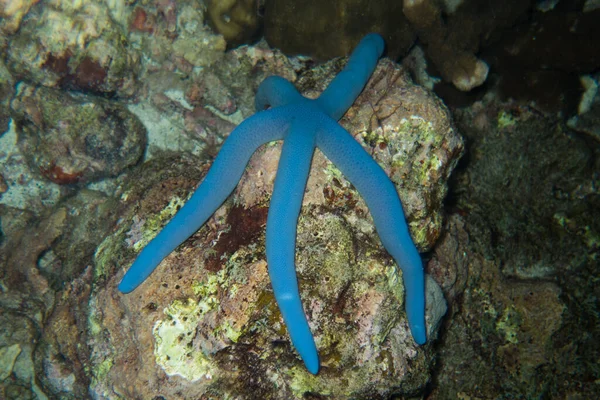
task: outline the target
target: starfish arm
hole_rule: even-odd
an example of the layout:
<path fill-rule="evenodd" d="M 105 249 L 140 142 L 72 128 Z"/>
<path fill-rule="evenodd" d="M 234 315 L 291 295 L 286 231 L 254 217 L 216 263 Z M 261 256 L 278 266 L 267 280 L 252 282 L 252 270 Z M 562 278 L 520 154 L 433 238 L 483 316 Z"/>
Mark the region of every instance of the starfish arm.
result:
<path fill-rule="evenodd" d="M 223 145 L 219 153 L 201 184 L 186 203 L 160 232 L 140 253 L 119 284 L 118 289 L 125 294 L 131 292 L 147 278 L 164 258 L 180 244 L 200 228 L 224 201 L 236 186 L 251 156 L 260 145 L 283 137 L 289 118 L 289 112 L 283 109 L 275 109 L 258 113 L 241 123 L 230 135 Z"/>
<path fill-rule="evenodd" d="M 363 89 L 373 72 L 384 49 L 384 42 L 381 36 L 375 33 L 371 33 L 364 37 L 360 42 L 351 55 L 345 67 L 333 80 L 317 100 L 316 100 L 325 113 L 335 120 L 339 120 L 352 105 Z"/>
<path fill-rule="evenodd" d="M 314 150 L 314 132 L 309 131 L 311 127 L 293 125 L 285 139 L 279 163 L 268 215 L 266 233 L 266 250 L 269 273 L 275 297 L 291 338 L 293 344 L 303 360 L 309 372 L 316 374 L 319 369 L 319 360 L 317 350 L 301 303 L 295 268 L 295 247 L 297 222 L 309 173 L 311 161 Z"/>
<path fill-rule="evenodd" d="M 292 83 L 279 76 L 270 76 L 263 81 L 259 86 L 255 98 L 255 108 L 257 112 L 264 110 L 269 107 L 274 108 L 280 106 L 299 102 L 306 101 L 303 97 L 297 90 Z"/>
<path fill-rule="evenodd" d="M 328 120 L 322 124 L 317 134 L 316 141 L 317 146 L 342 172 L 357 189 L 365 201 L 373 218 L 378 234 L 384 246 L 402 270 L 406 296 L 405 300 L 407 317 L 413 338 L 417 344 L 424 344 L 426 340 L 425 315 L 425 295 L 424 272 L 421 258 L 411 238 L 400 200 L 394 185 L 383 170 L 348 132 L 333 120 Z"/>

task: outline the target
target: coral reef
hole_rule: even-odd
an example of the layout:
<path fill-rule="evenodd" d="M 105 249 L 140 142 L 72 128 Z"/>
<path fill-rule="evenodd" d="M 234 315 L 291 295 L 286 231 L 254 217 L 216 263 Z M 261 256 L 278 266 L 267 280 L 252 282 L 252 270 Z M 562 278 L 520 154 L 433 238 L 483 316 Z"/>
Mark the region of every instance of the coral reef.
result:
<path fill-rule="evenodd" d="M 315 155 L 298 231 L 298 268 L 302 291 L 323 357 L 323 370 L 318 379 L 312 378 L 292 351 L 267 280 L 263 239 L 266 207 L 273 180 L 280 145 L 271 145 L 258 152 L 230 202 L 179 250 L 170 255 L 134 296 L 114 297 L 115 286 L 121 277 L 116 266 L 130 263 L 136 241 L 145 238 L 144 229 L 155 229 L 156 222 L 138 222 L 147 215 L 162 215 L 163 224 L 173 213 L 173 199 L 186 199 L 206 167 L 179 165 L 158 159 L 139 168 L 144 181 L 131 177 L 122 215 L 128 215 L 116 233 L 105 240 L 96 255 L 96 269 L 101 273 L 91 302 L 95 350 L 91 360 L 96 374 L 92 384 L 94 392 L 111 398 L 113 391 L 143 397 L 159 391 L 163 396 L 192 397 L 208 392 L 237 397 L 251 391 L 265 398 L 301 398 L 306 392 L 363 397 L 370 393 L 385 397 L 392 393 L 409 393 L 423 387 L 427 379 L 428 349 L 416 350 L 402 313 L 404 296 L 399 275 L 381 248 L 362 199 L 336 169 L 319 152 Z M 400 181 L 430 182 L 423 193 L 406 198 L 410 217 L 419 214 L 417 228 L 420 246 L 428 248 L 438 235 L 431 221 L 438 220 L 433 194 L 442 193 L 445 179 L 460 152 L 462 142 L 454 132 L 446 111 L 428 92 L 411 85 L 408 75 L 388 61 L 378 68 L 371 83 L 342 122 L 358 134 L 372 132 L 371 140 L 362 140 L 363 145 L 379 155 L 386 170 L 394 170 L 394 159 L 404 159 L 411 143 L 422 142 L 424 152 L 443 161 L 441 168 L 435 163 L 402 177 Z M 445 302 L 433 280 L 428 283 L 428 320 L 432 330 L 445 310 Z M 430 123 L 437 129 L 422 131 L 422 125 L 416 124 L 406 131 L 402 121 L 412 115 Z M 333 212 L 334 198 L 347 199 L 343 215 Z M 403 93 L 404 113 L 389 113 L 398 108 L 396 91 Z M 430 199 L 431 208 L 421 207 L 420 195 Z M 331 63 L 324 76 L 334 76 L 336 63 Z M 275 373 L 279 377 L 274 384 L 265 377 Z M 353 328 L 341 328 L 350 321 L 359 321 Z M 182 178 L 179 169 L 184 169 L 188 178 Z M 123 331 L 123 323 L 132 328 Z"/>
<path fill-rule="evenodd" d="M 530 107 L 522 107 L 513 102 L 503 103 L 490 97 L 484 102 L 479 102 L 466 109 L 456 111 L 457 124 L 470 144 L 468 153 L 469 167 L 458 170 L 453 183 L 455 192 L 451 207 L 453 213 L 428 268 L 439 283 L 448 299 L 457 298 L 446 322 L 440 357 L 440 366 L 431 395 L 433 399 L 468 397 L 490 398 L 502 394 L 513 398 L 564 397 L 594 398 L 599 392 L 596 363 L 600 350 L 597 339 L 600 334 L 597 264 L 599 246 L 598 188 L 598 141 L 570 130 L 553 115 L 549 117 Z"/>
<path fill-rule="evenodd" d="M 266 146 L 251 162 L 250 170 L 230 202 L 194 237 L 199 247 L 184 246 L 159 274 L 153 301 L 113 297 L 121 269 L 188 197 L 208 168 L 206 163 L 238 122 L 252 113 L 256 87 L 268 75 L 277 74 L 297 83 L 305 94 L 315 95 L 341 69 L 340 59 L 315 70 L 262 45 L 246 47 L 224 54 L 224 40 L 202 24 L 205 15 L 196 2 L 158 1 L 128 5 L 118 2 L 83 4 L 49 3 L 48 7 L 23 2 L 23 9 L 4 9 L 2 48 L 7 61 L 2 92 L 4 102 L 12 101 L 10 129 L 0 138 L 2 172 L 0 278 L 2 315 L 10 317 L 6 335 L 1 336 L 0 398 L 44 397 L 83 398 L 90 395 L 117 398 L 134 394 L 183 396 L 177 392 L 200 394 L 207 390 L 240 395 L 253 393 L 264 398 L 301 398 L 307 393 L 336 393 L 341 396 L 369 397 L 422 391 L 429 378 L 432 348 L 417 349 L 412 341 L 404 315 L 402 280 L 376 237 L 367 209 L 359 194 L 323 156 L 317 153 L 299 231 L 301 279 L 315 284 L 303 286 L 327 361 L 323 382 L 313 379 L 304 371 L 289 344 L 266 278 L 263 244 L 264 223 L 280 145 Z M 412 85 L 406 72 L 387 60 L 377 69 L 376 77 L 343 122 L 396 180 L 420 248 L 429 249 L 441 232 L 441 200 L 447 191 L 446 181 L 461 152 L 462 143 L 452 126 L 447 110 L 430 93 Z M 428 278 L 427 285 L 429 335 L 434 338 L 446 306 L 438 286 Z M 119 63 L 103 64 L 105 53 L 88 54 L 76 37 L 91 45 L 112 42 L 106 49 Z M 85 72 L 88 81 L 77 78 L 79 62 L 90 56 L 103 68 Z M 73 27 L 68 36 L 42 34 L 57 21 Z M 96 12 L 106 12 L 104 29 L 94 30 L 94 21 L 76 25 Z M 147 163 L 136 165 L 144 145 L 144 130 L 135 116 L 142 120 L 148 131 Z M 112 99 L 92 97 L 93 92 L 134 102 L 125 106 Z M 112 145 L 94 153 L 95 143 Z M 345 371 L 353 385 L 348 386 L 339 371 Z M 190 362 L 204 368 L 180 368 Z M 40 58 L 26 57 L 37 50 Z M 23 81 L 14 92 L 14 81 Z"/>
<path fill-rule="evenodd" d="M 36 88 L 22 84 L 11 105 L 18 137 L 18 144 L 33 170 L 37 170 L 46 178 L 57 184 L 84 183 L 109 176 L 115 176 L 122 173 L 124 169 L 137 163 L 142 156 L 146 145 L 146 130 L 137 117 L 118 104 L 99 98 L 86 97 L 82 99 L 59 91 L 42 87 Z"/>
<path fill-rule="evenodd" d="M 266 27 L 276 27 L 293 50 L 326 58 L 347 53 L 367 29 L 385 31 L 389 56 L 398 57 L 412 49 L 406 64 L 417 79 L 440 93 L 443 87 L 475 104 L 450 110 L 469 146 L 449 189 L 447 181 L 463 149 L 449 112 L 431 92 L 412 84 L 406 69 L 382 60 L 374 78 L 342 123 L 391 176 L 402 199 L 419 249 L 427 253 L 427 325 L 433 344 L 417 349 L 410 336 L 404 313 L 402 278 L 377 239 L 367 208 L 357 191 L 323 155 L 316 152 L 298 230 L 298 265 L 302 294 L 324 363 L 318 376 L 308 374 L 291 346 L 268 282 L 264 251 L 264 227 L 281 145 L 265 145 L 252 160 L 236 192 L 204 227 L 165 261 L 139 295 L 120 297 L 115 286 L 141 246 L 151 239 L 197 186 L 230 130 L 252 113 L 255 92 L 262 79 L 275 73 L 291 81 L 306 95 L 316 97 L 345 64 L 341 58 L 320 66 L 303 57 L 289 58 L 261 43 L 225 52 L 227 41 L 205 24 L 208 13 L 200 0 L 172 0 L 79 2 L 22 0 L 0 3 L 0 399 L 62 398 L 351 398 L 355 399 L 414 398 L 598 398 L 600 343 L 598 252 L 600 248 L 598 103 L 597 1 L 423 1 L 413 24 L 396 1 L 375 26 L 363 1 L 342 15 L 340 2 L 305 3 L 287 16 L 303 31 L 294 31 L 268 9 L 279 1 L 265 1 Z M 475 82 L 472 65 L 479 59 L 491 67 L 487 83 L 467 93 L 452 89 L 455 74 L 468 86 Z M 112 145 L 89 158 L 87 143 L 70 153 L 59 146 L 86 135 Z M 136 145 L 121 159 L 118 134 L 107 127 L 123 127 Z M 133 113 L 145 127 L 148 145 L 140 164 L 143 135 Z M 54 170 L 34 161 L 59 155 Z M 81 154 L 91 169 L 76 167 Z M 96 132 L 73 129 L 78 121 Z M 45 134 L 58 141 L 32 141 Z M 578 112 L 566 125 L 562 116 Z M 297 2 L 280 2 L 289 8 Z"/>
<path fill-rule="evenodd" d="M 0 61 L 0 131 L 0 135 L 5 132 L 8 128 L 8 124 L 10 119 L 9 110 L 9 106 L 10 100 L 14 94 L 14 80 L 10 72 L 6 67 L 2 61 Z"/>
<path fill-rule="evenodd" d="M 11 44 L 7 52 L 7 64 L 17 78 L 46 86 L 80 90 L 105 94 L 131 95 L 135 78 L 139 70 L 139 53 L 130 49 L 122 27 L 117 21 L 123 18 L 118 9 L 111 9 L 103 2 L 85 2 L 72 4 L 65 2 L 45 2 L 31 7 L 27 14 L 27 23 L 16 24 L 20 19 L 15 16 L 12 23 L 18 25 L 18 30 L 12 29 L 14 34 L 10 39 Z"/>

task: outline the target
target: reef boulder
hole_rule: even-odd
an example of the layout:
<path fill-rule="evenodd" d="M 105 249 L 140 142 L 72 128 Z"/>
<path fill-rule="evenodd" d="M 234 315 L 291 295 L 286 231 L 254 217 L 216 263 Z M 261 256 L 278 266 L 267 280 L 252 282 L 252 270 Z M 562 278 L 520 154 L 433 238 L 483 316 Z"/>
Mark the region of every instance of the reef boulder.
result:
<path fill-rule="evenodd" d="M 43 87 L 33 87 L 22 84 L 11 104 L 18 137 L 18 144 L 30 167 L 54 183 L 65 184 L 83 183 L 109 176 L 115 176 L 121 173 L 124 169 L 137 163 L 142 156 L 146 145 L 146 130 L 138 118 L 118 103 L 96 97 L 77 95 Z"/>
<path fill-rule="evenodd" d="M 139 250 L 156 234 L 187 199 L 209 167 L 187 158 L 154 158 L 131 175 L 119 202 L 123 217 L 115 231 L 99 246 L 95 259 L 96 278 L 90 306 L 92 393 L 109 398 L 132 397 L 198 398 L 209 393 L 218 397 L 254 396 L 267 399 L 304 398 L 309 392 L 340 398 L 385 398 L 397 394 L 412 394 L 425 389 L 433 356 L 431 345 L 446 305 L 440 288 L 431 278 L 427 278 L 427 316 L 429 344 L 419 347 L 413 341 L 404 312 L 402 274 L 381 245 L 363 200 L 345 178 L 320 152 L 316 152 L 298 225 L 296 264 L 301 295 L 319 351 L 322 369 L 317 376 L 311 375 L 293 349 L 271 290 L 264 253 L 264 228 L 281 145 L 271 143 L 257 152 L 233 195 L 200 230 L 163 261 L 154 273 L 134 292 L 124 296 L 116 290 L 119 281 Z M 429 92 L 412 84 L 407 73 L 394 63 L 383 61 L 359 98 L 341 122 L 391 175 L 399 189 L 417 243 L 423 250 L 431 247 L 439 235 L 442 200 L 446 190 L 446 181 L 462 150 L 462 142 L 441 102 Z M 300 77 L 296 84 L 308 96 L 316 95 L 340 67 L 334 62 Z"/>

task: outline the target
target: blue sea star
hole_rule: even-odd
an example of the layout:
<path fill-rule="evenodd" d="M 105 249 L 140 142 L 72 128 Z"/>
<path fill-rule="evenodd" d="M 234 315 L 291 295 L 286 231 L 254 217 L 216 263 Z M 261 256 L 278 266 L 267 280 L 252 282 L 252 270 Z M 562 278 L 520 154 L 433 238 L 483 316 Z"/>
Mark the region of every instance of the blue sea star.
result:
<path fill-rule="evenodd" d="M 293 344 L 310 372 L 316 374 L 319 369 L 319 357 L 300 299 L 295 268 L 295 251 L 296 227 L 315 147 L 319 148 L 342 172 L 358 190 L 368 206 L 382 243 L 402 270 L 406 294 L 406 312 L 413 338 L 418 345 L 426 342 L 424 276 L 421 258 L 410 236 L 400 200 L 394 185 L 382 169 L 350 134 L 337 123 L 361 92 L 375 68 L 384 48 L 383 38 L 373 33 L 364 37 L 352 54 L 346 66 L 335 78 L 319 98 L 313 100 L 303 97 L 289 81 L 277 76 L 268 77 L 260 84 L 255 100 L 257 113 L 244 121 L 230 134 L 202 183 L 188 201 L 154 239 L 143 249 L 118 286 L 120 292 L 129 293 L 144 281 L 167 255 L 202 226 L 236 187 L 252 154 L 264 143 L 284 139 L 267 220 L 266 235 L 266 253 L 269 273 L 275 297 Z"/>

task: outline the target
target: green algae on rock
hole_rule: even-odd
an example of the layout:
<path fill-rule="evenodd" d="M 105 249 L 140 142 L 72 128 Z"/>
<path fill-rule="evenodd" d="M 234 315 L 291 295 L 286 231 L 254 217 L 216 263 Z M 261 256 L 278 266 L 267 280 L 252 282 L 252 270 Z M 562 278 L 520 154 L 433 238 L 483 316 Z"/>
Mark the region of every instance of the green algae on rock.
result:
<path fill-rule="evenodd" d="M 463 153 L 463 140 L 454 127 L 449 111 L 437 97 L 425 89 L 414 84 L 405 70 L 388 60 L 382 60 L 364 91 L 340 122 L 349 131 L 363 138 L 362 144 L 366 149 L 388 174 L 396 186 L 416 245 L 422 251 L 430 249 L 436 241 L 442 230 L 442 212 L 443 202 L 448 191 L 447 181 Z M 346 182 L 341 186 L 355 192 Z M 359 207 L 365 209 L 361 200 Z M 341 189 L 332 189 L 335 193 Z M 354 198 L 360 197 L 353 193 Z"/>

